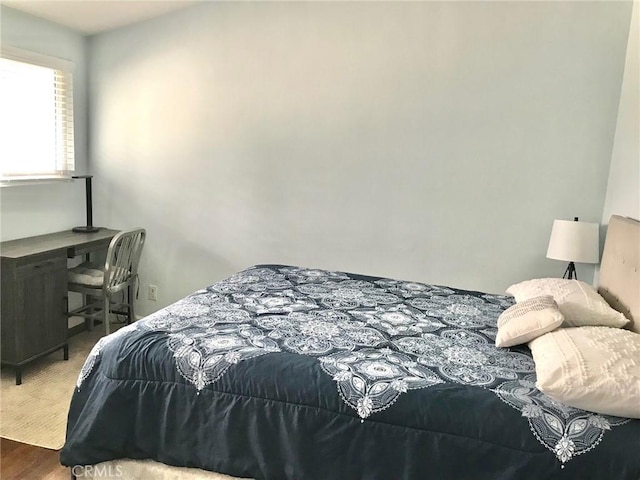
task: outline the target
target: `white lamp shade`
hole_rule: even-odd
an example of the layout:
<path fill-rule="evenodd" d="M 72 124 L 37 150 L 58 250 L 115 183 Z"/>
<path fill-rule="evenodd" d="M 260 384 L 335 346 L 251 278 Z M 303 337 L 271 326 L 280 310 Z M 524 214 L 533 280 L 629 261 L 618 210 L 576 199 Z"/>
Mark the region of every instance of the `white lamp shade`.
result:
<path fill-rule="evenodd" d="M 554 220 L 550 239 L 547 252 L 547 258 L 558 260 L 580 263 L 589 263 L 593 264 L 599 262 L 599 224 L 595 223 L 576 221 L 558 220 Z"/>

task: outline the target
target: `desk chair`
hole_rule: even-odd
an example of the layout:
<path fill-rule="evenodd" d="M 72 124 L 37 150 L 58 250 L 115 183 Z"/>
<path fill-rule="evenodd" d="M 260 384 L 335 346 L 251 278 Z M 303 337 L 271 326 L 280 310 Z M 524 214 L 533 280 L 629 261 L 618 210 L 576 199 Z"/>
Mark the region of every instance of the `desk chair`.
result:
<path fill-rule="evenodd" d="M 68 312 L 68 316 L 81 316 L 88 320 L 88 326 L 91 330 L 96 319 L 100 319 L 105 323 L 106 335 L 110 333 L 110 317 L 111 313 L 126 315 L 128 324 L 135 320 L 134 305 L 134 290 L 137 279 L 137 270 L 146 235 L 146 229 L 139 228 L 132 230 L 120 232 L 114 236 L 109 245 L 104 266 L 100 267 L 86 263 L 77 266 L 69 270 L 69 277 L 68 290 L 83 294 L 86 300 L 83 306 Z M 113 298 L 118 292 L 123 292 L 123 301 L 116 303 Z M 112 306 L 118 309 L 112 311 Z M 96 300 L 89 301 L 90 297 Z"/>

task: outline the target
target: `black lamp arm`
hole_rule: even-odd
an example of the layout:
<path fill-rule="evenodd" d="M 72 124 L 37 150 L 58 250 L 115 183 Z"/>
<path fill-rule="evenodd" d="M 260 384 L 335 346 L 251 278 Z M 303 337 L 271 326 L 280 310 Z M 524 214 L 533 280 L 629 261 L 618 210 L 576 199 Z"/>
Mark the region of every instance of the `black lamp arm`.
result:
<path fill-rule="evenodd" d="M 79 175 L 77 176 L 73 176 L 70 178 L 77 179 L 85 179 L 86 208 L 86 213 L 87 221 L 86 226 L 76 227 L 72 229 L 74 232 L 81 233 L 95 232 L 99 230 L 99 228 L 93 226 L 92 207 L 92 175 Z"/>

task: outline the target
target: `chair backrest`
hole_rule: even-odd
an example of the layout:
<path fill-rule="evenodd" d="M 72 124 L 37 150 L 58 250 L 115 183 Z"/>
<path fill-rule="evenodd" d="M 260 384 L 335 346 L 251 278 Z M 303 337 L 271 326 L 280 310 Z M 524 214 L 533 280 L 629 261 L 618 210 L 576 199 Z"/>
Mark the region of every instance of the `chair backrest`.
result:
<path fill-rule="evenodd" d="M 146 236 L 146 230 L 141 228 L 120 232 L 113 237 L 108 248 L 105 265 L 103 289 L 106 292 L 113 293 L 125 289 L 136 278 L 138 266 L 140 259 Z"/>

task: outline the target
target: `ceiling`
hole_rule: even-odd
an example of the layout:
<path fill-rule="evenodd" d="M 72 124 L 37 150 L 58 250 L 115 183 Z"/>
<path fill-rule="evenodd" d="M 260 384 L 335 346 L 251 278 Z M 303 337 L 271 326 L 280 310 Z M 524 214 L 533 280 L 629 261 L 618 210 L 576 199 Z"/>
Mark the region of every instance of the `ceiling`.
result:
<path fill-rule="evenodd" d="M 0 0 L 3 5 L 65 26 L 84 34 L 89 35 L 106 31 L 162 15 L 180 9 L 184 8 L 199 2 L 190 0 L 156 0 L 140 1 L 118 0 L 81 0 L 77 1 L 57 0 Z"/>

